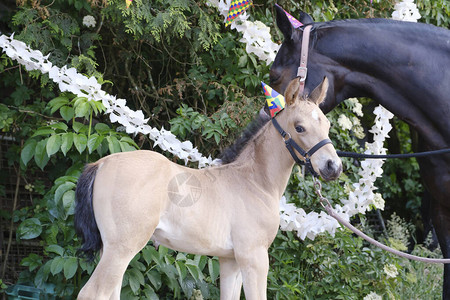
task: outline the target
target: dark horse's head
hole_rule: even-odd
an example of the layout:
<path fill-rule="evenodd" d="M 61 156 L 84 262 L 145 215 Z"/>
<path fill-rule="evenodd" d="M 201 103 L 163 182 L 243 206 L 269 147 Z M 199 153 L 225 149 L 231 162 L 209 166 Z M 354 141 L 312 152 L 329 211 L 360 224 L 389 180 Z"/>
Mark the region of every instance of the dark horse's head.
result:
<path fill-rule="evenodd" d="M 317 42 L 314 34 L 315 28 L 313 19 L 306 13 L 301 11 L 299 21 L 304 25 L 296 29 L 292 25 L 282 8 L 276 5 L 275 7 L 277 13 L 276 18 L 278 27 L 284 36 L 284 41 L 274 61 L 270 71 L 270 85 L 280 93 L 284 93 L 290 81 L 297 76 L 297 68 L 299 68 L 302 43 L 302 37 L 303 31 L 306 25 L 313 25 L 309 48 L 311 49 L 311 45 Z M 305 93 L 307 94 L 311 91 L 313 87 L 317 86 L 325 76 L 330 79 L 330 85 L 326 100 L 321 105 L 322 110 L 327 112 L 333 108 L 335 100 L 334 87 L 334 74 L 322 64 L 315 64 L 308 63 L 308 69 Z M 309 52 L 309 60 L 313 60 L 320 59 L 320 54 Z"/>

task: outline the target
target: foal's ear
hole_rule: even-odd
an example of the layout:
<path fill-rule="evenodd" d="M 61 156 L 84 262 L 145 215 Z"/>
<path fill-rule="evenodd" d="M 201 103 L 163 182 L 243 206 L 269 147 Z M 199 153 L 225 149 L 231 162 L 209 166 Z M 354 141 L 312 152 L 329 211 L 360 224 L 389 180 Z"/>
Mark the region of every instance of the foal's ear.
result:
<path fill-rule="evenodd" d="M 325 100 L 327 93 L 329 85 L 329 82 L 326 76 L 324 78 L 320 85 L 318 86 L 309 94 L 308 99 L 310 101 L 318 105 Z"/>
<path fill-rule="evenodd" d="M 285 96 L 285 101 L 288 106 L 291 105 L 292 105 L 300 98 L 299 95 L 299 85 L 300 83 L 299 78 L 294 78 L 289 84 L 285 91 L 284 98 Z"/>
<path fill-rule="evenodd" d="M 314 23 L 314 21 L 310 15 L 302 11 L 300 13 L 300 17 L 299 21 L 303 24 L 305 25 Z"/>
<path fill-rule="evenodd" d="M 282 8 L 278 5 L 275 5 L 276 15 L 276 22 L 278 27 L 283 34 L 284 35 L 284 39 L 287 41 L 292 39 L 293 27 L 286 14 Z"/>

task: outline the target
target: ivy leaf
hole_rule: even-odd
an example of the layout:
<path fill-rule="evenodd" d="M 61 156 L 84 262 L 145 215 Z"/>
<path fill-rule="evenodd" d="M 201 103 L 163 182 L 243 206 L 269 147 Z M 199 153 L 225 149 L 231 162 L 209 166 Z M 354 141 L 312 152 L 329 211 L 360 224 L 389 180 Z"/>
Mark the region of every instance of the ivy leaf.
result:
<path fill-rule="evenodd" d="M 65 157 L 67 153 L 71 148 L 73 144 L 73 140 L 74 134 L 71 132 L 66 133 L 62 134 L 61 139 L 61 150 L 63 153 Z"/>
<path fill-rule="evenodd" d="M 86 135 L 82 134 L 74 134 L 74 141 L 73 139 L 76 148 L 80 154 L 86 149 L 87 145 L 87 139 Z"/>
<path fill-rule="evenodd" d="M 62 108 L 61 106 L 60 113 L 61 115 L 66 122 L 69 122 L 74 116 L 74 108 L 69 106 L 63 106 Z"/>
<path fill-rule="evenodd" d="M 18 237 L 21 239 L 33 239 L 39 236 L 42 232 L 42 226 L 40 220 L 36 218 L 31 218 L 24 220 L 19 226 L 17 232 Z"/>
<path fill-rule="evenodd" d="M 78 262 L 77 258 L 73 257 L 70 257 L 65 260 L 63 269 L 64 271 L 64 276 L 66 279 L 70 279 L 75 275 L 78 268 Z"/>
<path fill-rule="evenodd" d="M 29 139 L 31 140 L 28 140 L 21 152 L 21 159 L 25 166 L 26 166 L 33 156 L 35 152 L 36 144 L 37 146 L 37 141 L 33 139 Z"/>
<path fill-rule="evenodd" d="M 49 160 L 49 156 L 47 155 L 46 146 L 48 139 L 49 138 L 46 139 L 41 141 L 37 143 L 35 150 L 35 153 L 34 158 L 36 163 L 41 170 L 43 170 L 43 169 L 48 162 Z"/>
<path fill-rule="evenodd" d="M 49 157 L 54 154 L 60 149 L 61 145 L 61 136 L 59 135 L 53 135 L 51 136 L 50 136 L 46 144 L 46 148 L 47 154 Z"/>

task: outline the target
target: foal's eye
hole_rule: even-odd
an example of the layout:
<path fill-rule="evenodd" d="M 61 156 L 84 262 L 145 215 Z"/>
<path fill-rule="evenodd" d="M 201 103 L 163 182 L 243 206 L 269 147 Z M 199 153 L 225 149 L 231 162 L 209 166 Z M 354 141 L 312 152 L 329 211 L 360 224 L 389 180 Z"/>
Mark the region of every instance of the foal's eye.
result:
<path fill-rule="evenodd" d="M 304 127 L 303 127 L 299 125 L 298 124 L 295 128 L 298 133 L 301 133 L 305 131 Z"/>

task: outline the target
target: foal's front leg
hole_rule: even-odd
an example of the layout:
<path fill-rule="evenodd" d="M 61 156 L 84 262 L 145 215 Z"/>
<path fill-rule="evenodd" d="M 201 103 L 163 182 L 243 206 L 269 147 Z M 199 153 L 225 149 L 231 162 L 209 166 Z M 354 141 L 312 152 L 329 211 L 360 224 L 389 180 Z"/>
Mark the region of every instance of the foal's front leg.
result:
<path fill-rule="evenodd" d="M 267 280 L 269 265 L 268 250 L 264 247 L 260 247 L 253 250 L 239 253 L 235 252 L 236 259 L 240 267 L 243 279 L 243 284 L 245 296 L 247 300 L 267 300 Z"/>
<path fill-rule="evenodd" d="M 239 300 L 242 287 L 242 275 L 239 266 L 234 258 L 219 258 L 220 268 L 220 300 Z"/>

